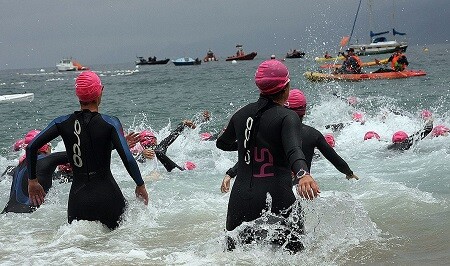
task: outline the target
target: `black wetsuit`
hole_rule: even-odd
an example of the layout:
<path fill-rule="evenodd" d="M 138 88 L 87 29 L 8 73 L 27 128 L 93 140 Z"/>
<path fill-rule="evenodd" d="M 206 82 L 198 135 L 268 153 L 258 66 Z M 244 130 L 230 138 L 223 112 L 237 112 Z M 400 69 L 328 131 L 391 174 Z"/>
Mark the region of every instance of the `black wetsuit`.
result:
<path fill-rule="evenodd" d="M 352 175 L 353 173 L 348 165 L 336 152 L 326 141 L 323 135 L 319 131 L 314 128 L 304 124 L 302 124 L 299 132 L 302 137 L 302 150 L 305 156 L 306 162 L 309 169 L 311 169 L 312 160 L 314 156 L 314 151 L 316 147 L 323 155 L 323 156 L 333 164 L 337 170 L 346 175 Z M 237 174 L 238 163 L 236 164 L 226 172 L 230 177 L 234 178 Z"/>
<path fill-rule="evenodd" d="M 28 196 L 28 175 L 26 162 L 25 160 L 14 169 L 12 174 L 13 178 L 11 186 L 10 198 L 2 213 L 10 212 L 19 213 L 29 213 L 34 211 L 37 207 L 32 206 Z M 36 175 L 45 192 L 47 193 L 51 187 L 54 172 L 57 166 L 63 164 L 68 163 L 68 159 L 65 152 L 59 152 L 48 155 L 39 155 L 37 160 L 36 169 Z"/>
<path fill-rule="evenodd" d="M 161 162 L 168 172 L 171 172 L 174 168 L 178 168 L 180 170 L 184 171 L 185 169 L 174 162 L 169 158 L 166 154 L 168 148 L 178 137 L 183 131 L 185 127 L 184 123 L 180 123 L 170 134 L 157 145 L 153 146 L 148 146 L 144 147 L 155 151 L 155 154 L 158 160 Z M 146 159 L 141 152 L 134 158 L 138 161 L 142 163 L 146 161 Z"/>
<path fill-rule="evenodd" d="M 296 113 L 262 97 L 257 102 L 249 104 L 236 112 L 232 117 L 226 129 L 218 139 L 216 144 L 218 148 L 227 151 L 233 151 L 238 150 L 238 173 L 231 192 L 228 207 L 226 230 L 231 231 L 244 222 L 254 220 L 260 217 L 262 213 L 266 208 L 266 202 L 267 192 L 272 198 L 271 213 L 282 214 L 285 218 L 289 215 L 289 211 L 284 212 L 295 202 L 295 196 L 292 190 L 292 172 L 296 173 L 302 169 L 309 171 L 301 147 L 301 139 L 297 129 L 301 126 L 301 122 Z M 249 125 L 252 118 L 253 124 Z"/>
<path fill-rule="evenodd" d="M 411 135 L 405 140 L 401 142 L 393 143 L 389 145 L 388 145 L 387 149 L 392 150 L 397 150 L 402 151 L 407 150 L 413 146 L 414 144 L 428 136 L 432 131 L 434 125 L 430 122 L 425 125 L 423 129 Z"/>
<path fill-rule="evenodd" d="M 79 220 L 100 221 L 111 229 L 117 228 L 126 203 L 121 191 L 113 177 L 110 169 L 112 149 L 116 149 L 130 175 L 138 186 L 144 184 L 137 164 L 130 151 L 123 133 L 121 123 L 117 118 L 87 110 L 82 110 L 69 115 L 59 117 L 52 121 L 27 147 L 27 156 L 29 177 L 36 178 L 36 153 L 38 148 L 60 135 L 64 142 L 69 160 L 73 170 L 73 180 L 69 196 L 68 209 L 68 221 Z"/>

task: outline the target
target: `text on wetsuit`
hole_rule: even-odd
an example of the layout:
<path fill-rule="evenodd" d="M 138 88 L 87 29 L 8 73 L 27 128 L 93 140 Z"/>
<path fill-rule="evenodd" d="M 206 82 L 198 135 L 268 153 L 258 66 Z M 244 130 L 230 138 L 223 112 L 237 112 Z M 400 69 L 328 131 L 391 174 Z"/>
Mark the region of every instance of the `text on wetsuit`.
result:
<path fill-rule="evenodd" d="M 75 120 L 74 125 L 74 133 L 77 139 L 77 141 L 73 146 L 73 154 L 74 152 L 73 159 L 74 163 L 77 167 L 81 167 L 83 166 L 83 162 L 81 156 L 80 140 L 81 126 L 78 120 Z"/>

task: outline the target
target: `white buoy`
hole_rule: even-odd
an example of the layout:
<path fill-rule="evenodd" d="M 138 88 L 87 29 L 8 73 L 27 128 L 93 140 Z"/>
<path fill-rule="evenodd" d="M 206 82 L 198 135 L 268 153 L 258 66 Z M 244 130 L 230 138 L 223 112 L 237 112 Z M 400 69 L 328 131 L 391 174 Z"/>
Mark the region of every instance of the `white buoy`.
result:
<path fill-rule="evenodd" d="M 236 64 L 238 62 L 236 60 L 232 60 L 232 64 Z"/>
<path fill-rule="evenodd" d="M 40 72 L 45 72 L 45 69 L 40 69 Z"/>

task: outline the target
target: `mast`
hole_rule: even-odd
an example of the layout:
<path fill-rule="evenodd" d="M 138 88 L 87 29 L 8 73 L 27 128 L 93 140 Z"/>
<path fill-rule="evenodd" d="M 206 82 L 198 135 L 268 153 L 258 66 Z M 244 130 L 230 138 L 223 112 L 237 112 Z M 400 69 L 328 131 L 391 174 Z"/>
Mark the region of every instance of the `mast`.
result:
<path fill-rule="evenodd" d="M 360 0 L 358 6 L 356 14 L 352 28 L 350 36 L 348 42 L 350 43 L 351 38 L 353 33 L 357 18 L 360 8 L 362 0 Z"/>

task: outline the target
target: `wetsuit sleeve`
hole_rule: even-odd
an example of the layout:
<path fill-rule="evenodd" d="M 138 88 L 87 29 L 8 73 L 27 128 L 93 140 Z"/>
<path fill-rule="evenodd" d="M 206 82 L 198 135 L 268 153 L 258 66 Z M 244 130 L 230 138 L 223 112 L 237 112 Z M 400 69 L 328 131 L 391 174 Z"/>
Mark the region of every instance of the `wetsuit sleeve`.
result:
<path fill-rule="evenodd" d="M 235 178 L 237 175 L 238 163 L 236 163 L 233 167 L 229 169 L 226 173 L 228 175 L 232 178 Z"/>
<path fill-rule="evenodd" d="M 135 182 L 137 186 L 143 185 L 144 183 L 138 166 L 136 161 L 132 155 L 131 151 L 129 149 L 128 145 L 124 136 L 122 133 L 122 126 L 119 120 L 115 117 L 102 116 L 104 119 L 113 126 L 114 130 L 112 132 L 112 141 L 114 147 L 117 151 L 128 172 Z"/>
<path fill-rule="evenodd" d="M 301 137 L 298 133 L 298 130 L 301 126 L 301 122 L 297 115 L 292 111 L 292 115 L 288 115 L 283 119 L 281 131 L 281 136 L 282 144 L 290 165 L 290 169 L 295 173 L 299 172 L 302 169 L 309 172 L 309 169 L 306 163 L 305 157 L 301 149 L 302 145 L 302 141 Z"/>
<path fill-rule="evenodd" d="M 178 124 L 177 128 L 172 131 L 169 135 L 158 144 L 156 149 L 161 151 L 165 153 L 166 152 L 168 147 L 174 142 L 183 131 L 185 127 L 183 122 L 179 123 L 181 124 Z"/>
<path fill-rule="evenodd" d="M 30 142 L 26 148 L 27 171 L 29 179 L 36 179 L 36 171 L 37 155 L 38 149 L 47 143 L 59 136 L 59 133 L 56 125 L 56 121 L 60 118 L 54 120 L 42 131 Z"/>
<path fill-rule="evenodd" d="M 55 170 L 58 165 L 65 164 L 69 162 L 66 152 L 57 152 L 38 159 L 38 163 L 36 173 L 40 183 L 44 189 L 45 192 L 49 192 L 48 191 L 52 185 L 52 181 L 53 175 Z M 26 192 L 27 188 L 28 184 L 26 184 Z"/>
<path fill-rule="evenodd" d="M 331 162 L 337 170 L 346 175 L 352 175 L 353 173 L 348 165 L 336 152 L 326 141 L 322 134 L 319 133 L 319 138 L 317 143 L 317 147 L 319 150 L 327 160 Z"/>
<path fill-rule="evenodd" d="M 216 147 L 222 150 L 227 151 L 236 151 L 238 150 L 238 146 L 235 131 L 233 120 L 233 116 L 229 123 L 224 132 L 220 135 L 219 136 L 216 142 Z"/>

